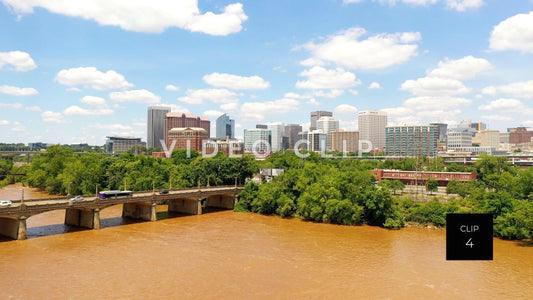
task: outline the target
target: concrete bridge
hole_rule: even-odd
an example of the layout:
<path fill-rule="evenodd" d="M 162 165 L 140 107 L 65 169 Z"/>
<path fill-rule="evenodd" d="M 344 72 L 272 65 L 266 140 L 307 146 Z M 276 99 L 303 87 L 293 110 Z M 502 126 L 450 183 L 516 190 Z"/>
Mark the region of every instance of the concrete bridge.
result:
<path fill-rule="evenodd" d="M 166 194 L 160 194 L 153 192 L 135 192 L 132 196 L 103 199 L 92 196 L 86 197 L 82 200 L 72 202 L 67 198 L 48 199 L 14 200 L 12 205 L 8 207 L 0 207 L 0 235 L 20 240 L 27 238 L 27 232 L 26 220 L 30 217 L 48 211 L 65 209 L 65 224 L 73 226 L 95 229 L 100 229 L 100 211 L 108 207 L 119 204 L 123 204 L 122 217 L 156 221 L 156 205 L 168 200 L 168 211 L 192 214 L 202 214 L 202 201 L 205 207 L 213 207 L 229 209 L 233 209 L 236 199 L 236 195 L 244 188 L 240 186 L 214 186 L 210 187 L 174 190 Z"/>

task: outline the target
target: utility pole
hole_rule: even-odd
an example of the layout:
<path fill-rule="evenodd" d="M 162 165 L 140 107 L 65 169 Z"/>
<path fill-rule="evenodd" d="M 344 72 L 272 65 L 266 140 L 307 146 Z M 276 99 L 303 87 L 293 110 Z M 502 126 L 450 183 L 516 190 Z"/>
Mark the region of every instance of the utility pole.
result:
<path fill-rule="evenodd" d="M 70 197 L 71 195 L 71 188 L 70 190 L 71 186 L 71 183 L 73 182 L 69 182 L 68 185 L 68 191 L 67 196 Z"/>

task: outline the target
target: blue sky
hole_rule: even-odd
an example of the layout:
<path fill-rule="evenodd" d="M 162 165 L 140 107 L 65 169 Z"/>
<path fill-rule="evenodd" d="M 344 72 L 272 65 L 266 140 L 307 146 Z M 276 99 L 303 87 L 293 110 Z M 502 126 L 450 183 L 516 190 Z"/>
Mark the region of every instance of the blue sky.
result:
<path fill-rule="evenodd" d="M 149 105 L 172 105 L 173 111 L 185 111 L 209 117 L 213 122 L 219 114 L 227 113 L 237 121 L 237 135 L 259 123 L 278 122 L 308 124 L 310 111 L 332 110 L 344 129 L 357 130 L 357 111 L 373 109 L 388 111 L 390 124 L 425 124 L 438 121 L 454 125 L 465 119 L 486 122 L 491 129 L 504 130 L 509 127 L 533 125 L 533 0 L 384 0 L 264 1 L 145 1 L 95 0 L 91 1 L 29 0 L 0 0 L 0 87 L 0 142 L 30 142 L 103 144 L 107 135 L 122 135 L 146 138 L 146 110 Z"/>

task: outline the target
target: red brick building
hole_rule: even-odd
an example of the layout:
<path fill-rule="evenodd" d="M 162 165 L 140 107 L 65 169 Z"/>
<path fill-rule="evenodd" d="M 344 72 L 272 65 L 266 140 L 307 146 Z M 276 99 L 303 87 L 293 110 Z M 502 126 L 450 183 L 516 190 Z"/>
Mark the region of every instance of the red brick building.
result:
<path fill-rule="evenodd" d="M 227 139 L 226 141 L 219 141 L 207 143 L 205 144 L 206 148 L 205 150 L 205 154 L 212 154 L 217 150 L 224 153 L 225 155 L 229 155 L 231 150 L 231 155 L 236 155 L 243 154 L 244 152 L 244 143 L 236 141 L 232 141 Z"/>
<path fill-rule="evenodd" d="M 187 149 L 188 147 L 192 150 L 197 150 L 198 152 L 202 152 L 203 141 L 209 139 L 208 133 L 204 128 L 192 127 L 173 128 L 168 131 L 168 147 L 170 148 L 174 140 L 176 140 L 176 145 L 175 143 L 174 149 Z"/>
<path fill-rule="evenodd" d="M 193 114 L 187 113 L 175 112 L 171 112 L 166 114 L 166 139 L 167 147 L 171 147 L 170 146 L 168 135 L 170 130 L 174 128 L 202 128 L 206 130 L 207 140 L 210 136 L 210 120 L 204 117 L 200 117 Z"/>
<path fill-rule="evenodd" d="M 510 134 L 509 135 L 509 143 L 514 144 L 519 144 L 532 142 L 533 135 L 533 131 L 529 131 L 524 127 L 518 127 L 516 128 L 511 130 Z"/>
<path fill-rule="evenodd" d="M 472 181 L 477 179 L 476 173 L 464 172 L 447 172 L 425 171 L 414 171 L 392 170 L 376 170 L 372 170 L 378 182 L 384 179 L 391 180 L 399 180 L 408 185 L 425 185 L 429 178 L 433 178 L 437 180 L 440 186 L 446 186 L 449 181 L 454 180 L 462 182 Z"/>

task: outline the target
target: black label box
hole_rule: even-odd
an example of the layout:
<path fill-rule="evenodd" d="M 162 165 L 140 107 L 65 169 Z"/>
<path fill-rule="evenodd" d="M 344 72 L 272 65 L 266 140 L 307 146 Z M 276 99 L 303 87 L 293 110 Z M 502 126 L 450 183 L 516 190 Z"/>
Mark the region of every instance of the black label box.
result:
<path fill-rule="evenodd" d="M 446 260 L 493 260 L 493 218 L 491 214 L 447 214 L 446 219 Z"/>

